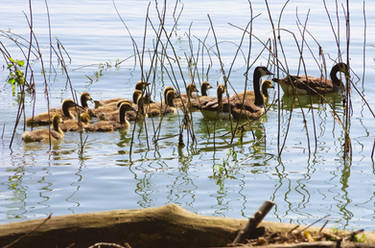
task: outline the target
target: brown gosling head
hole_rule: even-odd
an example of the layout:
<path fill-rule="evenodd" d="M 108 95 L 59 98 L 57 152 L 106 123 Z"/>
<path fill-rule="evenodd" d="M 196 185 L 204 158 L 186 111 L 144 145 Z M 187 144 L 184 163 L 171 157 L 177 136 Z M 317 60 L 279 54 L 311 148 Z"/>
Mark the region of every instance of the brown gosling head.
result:
<path fill-rule="evenodd" d="M 274 87 L 271 80 L 267 79 L 263 81 L 262 86 L 262 87 L 266 89 L 270 88 L 274 88 Z"/>
<path fill-rule="evenodd" d="M 223 84 L 219 84 L 217 87 L 217 96 L 221 96 L 225 93 L 223 92 L 226 92 L 226 86 Z"/>
<path fill-rule="evenodd" d="M 54 114 L 52 118 L 52 125 L 54 130 L 63 135 L 63 131 L 59 128 L 59 124 L 62 123 L 62 117 L 61 115 L 57 113 L 58 114 Z"/>
<path fill-rule="evenodd" d="M 75 106 L 82 108 L 79 105 L 75 104 L 73 100 L 69 99 L 67 99 L 63 101 L 62 105 L 62 109 L 64 116 L 68 117 L 69 118 L 73 118 L 73 117 L 70 112 L 70 109 L 74 107 L 77 107 Z"/>
<path fill-rule="evenodd" d="M 138 90 L 144 91 L 149 84 L 150 86 L 150 83 L 142 81 L 138 81 L 135 86 L 135 89 Z"/>
<path fill-rule="evenodd" d="M 125 115 L 127 111 L 134 111 L 136 110 L 132 107 L 132 103 L 128 102 L 123 102 L 120 106 L 119 112 L 119 116 L 120 122 L 121 124 L 125 124 L 128 123 L 126 119 L 126 115 Z"/>
<path fill-rule="evenodd" d="M 187 93 L 190 94 L 194 92 L 199 92 L 198 89 L 197 89 L 195 84 L 193 83 L 191 83 L 187 85 Z"/>
<path fill-rule="evenodd" d="M 174 87 L 170 86 L 166 86 L 168 87 L 165 87 L 164 92 L 165 95 L 168 91 L 173 90 L 174 91 L 175 90 Z"/>
<path fill-rule="evenodd" d="M 209 82 L 207 81 L 203 81 L 205 82 L 202 82 L 201 86 L 201 90 L 202 96 L 207 96 L 207 90 L 213 87 L 209 84 Z"/>
<path fill-rule="evenodd" d="M 176 96 L 176 92 L 173 88 L 172 90 L 167 91 L 165 97 L 165 101 L 167 105 L 173 107 L 174 105 L 174 100 Z"/>
<path fill-rule="evenodd" d="M 171 86 L 167 86 L 164 90 L 164 98 L 165 102 L 167 98 L 167 94 L 170 90 L 171 91 L 175 92 L 175 89 Z"/>
<path fill-rule="evenodd" d="M 128 101 L 125 101 L 121 103 L 120 107 L 120 111 L 135 111 L 135 110 L 132 105 L 132 103 Z"/>
<path fill-rule="evenodd" d="M 63 110 L 65 106 L 66 109 L 71 108 L 77 106 L 73 100 L 69 99 L 65 99 L 62 104 L 62 105 Z"/>
<path fill-rule="evenodd" d="M 80 100 L 82 107 L 87 108 L 88 106 L 87 102 L 89 101 L 93 101 L 93 100 L 88 92 L 83 92 L 81 95 Z"/>
<path fill-rule="evenodd" d="M 88 113 L 84 112 L 80 114 L 80 120 L 81 122 L 86 124 L 89 123 L 90 119 L 90 115 Z"/>

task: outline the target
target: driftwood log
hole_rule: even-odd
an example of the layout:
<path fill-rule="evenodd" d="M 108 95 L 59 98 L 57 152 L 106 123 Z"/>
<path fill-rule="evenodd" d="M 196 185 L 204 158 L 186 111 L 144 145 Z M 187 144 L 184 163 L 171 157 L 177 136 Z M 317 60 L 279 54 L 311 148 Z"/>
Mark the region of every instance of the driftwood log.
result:
<path fill-rule="evenodd" d="M 52 217 L 46 219 L 34 220 L 16 223 L 11 223 L 0 226 L 0 248 L 10 244 L 14 247 L 87 247 L 100 242 L 115 243 L 126 247 L 127 242 L 132 248 L 141 247 L 214 247 L 224 246 L 232 241 L 240 229 L 244 228 L 247 223 L 247 219 L 238 219 L 202 216 L 189 212 L 174 204 L 170 204 L 165 206 L 138 210 L 120 210 Z M 259 224 L 269 231 L 278 232 L 289 232 L 295 225 L 269 222 L 263 222 Z M 368 242 L 375 244 L 375 232 L 364 232 Z M 309 227 L 310 232 L 319 232 L 319 227 Z"/>

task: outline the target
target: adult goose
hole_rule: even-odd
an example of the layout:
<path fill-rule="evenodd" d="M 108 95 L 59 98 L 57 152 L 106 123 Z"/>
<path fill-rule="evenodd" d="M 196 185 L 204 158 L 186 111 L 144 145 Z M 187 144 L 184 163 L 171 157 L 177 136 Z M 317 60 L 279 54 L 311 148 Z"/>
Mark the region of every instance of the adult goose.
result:
<path fill-rule="evenodd" d="M 61 114 L 63 120 L 70 119 L 74 119 L 74 117 L 72 113 L 71 112 L 72 108 L 76 107 L 81 108 L 79 105 L 75 104 L 73 100 L 69 99 L 67 99 L 63 101 L 61 109 L 50 109 L 50 113 L 46 112 L 36 115 L 37 116 L 27 118 L 26 123 L 28 126 L 45 125 L 49 125 L 51 122 L 52 118 L 50 119 L 49 117 L 54 115 L 55 114 Z"/>
<path fill-rule="evenodd" d="M 242 119 L 258 119 L 264 114 L 265 110 L 264 103 L 264 99 L 261 93 L 260 88 L 260 81 L 263 76 L 269 75 L 273 75 L 273 73 L 269 72 L 267 68 L 263 66 L 259 66 L 254 69 L 253 78 L 254 100 L 248 99 L 245 98 L 245 102 L 243 99 L 232 99 L 230 102 L 231 108 L 231 112 L 233 119 L 237 120 Z"/>
<path fill-rule="evenodd" d="M 118 120 L 101 120 L 95 123 L 89 124 L 85 127 L 86 132 L 87 131 L 96 132 L 109 132 L 120 129 L 128 129 L 130 128 L 130 124 L 126 118 L 126 112 L 134 110 L 132 106 L 132 103 L 128 102 L 123 102 L 120 106 L 118 112 Z"/>
<path fill-rule="evenodd" d="M 289 75 L 281 79 L 274 78 L 273 81 L 280 84 L 281 87 L 285 94 L 290 95 L 296 94 L 297 95 L 311 95 L 332 93 L 340 91 L 344 89 L 344 85 L 342 81 L 337 77 L 337 72 L 343 72 L 346 77 L 350 77 L 349 72 L 349 68 L 346 64 L 341 62 L 334 65 L 331 70 L 330 75 L 331 80 L 321 77 L 316 77 L 303 75 L 299 76 Z"/>
<path fill-rule="evenodd" d="M 59 125 L 61 123 L 62 119 L 60 114 L 54 114 L 52 118 L 52 127 L 49 131 L 49 129 L 36 129 L 32 131 L 27 131 L 22 134 L 22 137 L 23 141 L 27 143 L 32 142 L 49 142 L 50 137 L 52 142 L 60 140 L 64 137 L 64 134 Z"/>

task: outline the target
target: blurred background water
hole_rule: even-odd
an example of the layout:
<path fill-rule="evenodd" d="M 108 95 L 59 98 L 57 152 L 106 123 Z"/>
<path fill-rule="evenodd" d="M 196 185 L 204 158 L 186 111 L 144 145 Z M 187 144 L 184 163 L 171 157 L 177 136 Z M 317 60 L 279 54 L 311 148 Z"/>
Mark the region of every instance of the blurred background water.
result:
<path fill-rule="evenodd" d="M 0 73 L 1 81 L 0 122 L 3 132 L 0 144 L 0 223 L 4 223 L 45 217 L 49 214 L 58 215 L 116 209 L 142 208 L 174 203 L 199 214 L 234 217 L 249 217 L 266 200 L 273 200 L 277 205 L 265 219 L 306 225 L 328 214 L 329 226 L 351 229 L 365 228 L 375 230 L 374 218 L 375 168 L 371 156 L 374 139 L 374 118 L 359 95 L 352 90 L 353 113 L 351 120 L 352 159 L 343 159 L 344 131 L 334 118 L 332 108 L 327 104 L 313 104 L 313 109 L 294 107 L 284 150 L 278 157 L 278 117 L 277 104 L 271 104 L 266 115 L 248 127 L 241 142 L 236 138 L 231 146 L 230 124 L 224 121 L 215 123 L 203 119 L 199 112 L 192 113 L 198 144 L 178 149 L 178 131 L 184 115 L 169 116 L 163 119 L 159 142 L 155 144 L 152 140 L 155 125 L 159 123 L 159 118 L 147 119 L 147 131 L 137 125 L 131 162 L 129 156 L 131 132 L 94 133 L 82 134 L 88 143 L 80 153 L 80 133 L 67 132 L 62 142 L 54 145 L 50 152 L 48 144 L 24 144 L 21 139 L 24 126 L 18 125 L 12 150 L 9 146 L 18 107 L 17 97 L 12 95 L 11 88 L 7 83 L 8 70 L 4 66 Z M 141 79 L 141 71 L 138 62 L 134 66 L 133 47 L 130 38 L 115 10 L 113 2 L 104 0 L 60 1 L 48 0 L 53 42 L 60 40 L 72 59 L 68 68 L 73 87 L 78 94 L 87 90 L 95 100 L 116 97 L 130 97 L 135 82 Z M 210 26 L 207 15 L 211 17 L 219 43 L 222 60 L 228 72 L 243 32 L 227 23 L 245 27 L 250 19 L 249 1 L 191 1 L 177 2 L 183 11 L 171 39 L 181 59 L 184 77 L 188 78 L 188 69 L 184 54 L 189 53 L 189 27 L 196 51 L 199 44 L 195 38 L 204 39 Z M 366 32 L 367 42 L 365 57 L 363 57 L 364 28 L 363 1 L 350 2 L 350 60 L 353 81 L 365 97 L 371 107 L 375 106 L 375 92 L 373 88 L 375 47 L 374 6 L 366 5 L 367 28 Z M 283 13 L 281 27 L 298 33 L 296 14 L 304 23 L 308 14 L 307 29 L 319 42 L 326 56 L 329 69 L 337 57 L 337 47 L 323 3 L 290 1 Z M 15 1 L 4 0 L 0 12 L 2 19 L 0 29 L 14 33 L 28 39 L 29 31 L 24 14 L 29 15 L 28 1 Z M 145 17 L 149 1 L 124 0 L 114 2 L 141 49 L 143 40 Z M 48 17 L 44 1 L 32 1 L 33 25 L 47 67 L 49 58 L 49 40 Z M 59 107 L 63 99 L 72 97 L 66 77 L 54 61 L 57 72 L 48 73 L 50 106 Z M 253 33 L 264 42 L 273 36 L 264 0 L 251 1 L 254 16 Z M 290 34 L 282 32 L 282 39 L 289 68 L 294 74 L 297 70 L 299 55 L 296 45 Z M 40 64 L 35 61 L 34 68 L 36 84 L 36 113 L 45 111 L 47 106 Z M 212 66 L 208 78 L 212 85 L 223 82 L 219 62 L 215 54 L 215 42 L 211 31 L 206 41 L 212 52 Z M 230 80 L 236 90 L 243 90 L 246 63 L 241 54 L 234 64 Z M 285 137 L 290 116 L 291 102 L 280 93 L 282 107 L 280 114 L 281 142 Z M 319 69 L 305 46 L 304 54 L 307 70 L 310 75 L 319 75 Z M 339 9 L 340 37 L 344 60 L 346 57 L 345 22 L 340 4 Z M 2 32 L 0 40 L 16 59 L 24 59 L 17 48 Z M 161 87 L 171 84 L 166 76 L 158 75 L 153 96 L 158 100 Z M 275 26 L 284 2 L 269 3 Z M 251 57 L 254 61 L 264 46 L 253 38 Z M 166 28 L 170 30 L 173 25 L 173 10 L 175 1 L 169 3 Z M 327 8 L 337 29 L 334 1 L 327 1 Z M 305 38 L 316 56 L 320 49 L 308 34 Z M 342 118 L 343 108 L 340 100 L 333 99 L 334 109 Z M 267 65 L 268 53 L 263 53 L 254 65 Z M 150 6 L 150 18 L 158 24 L 154 1 Z M 146 44 L 151 49 L 155 35 L 148 29 Z M 32 99 L 27 96 L 26 115 L 32 114 Z M 271 103 L 277 98 L 277 87 L 271 92 Z M 310 152 L 304 124 L 304 114 L 309 134 Z M 362 88 L 363 58 L 366 65 L 366 72 Z M 316 142 L 314 138 L 313 117 L 316 125 Z M 116 67 L 115 62 L 129 58 Z M 242 48 L 247 53 L 247 40 Z M 178 74 L 180 88 L 184 84 Z M 210 58 L 205 55 L 206 67 Z M 215 97 L 215 89 L 208 93 Z M 216 126 L 215 140 L 212 135 Z"/>

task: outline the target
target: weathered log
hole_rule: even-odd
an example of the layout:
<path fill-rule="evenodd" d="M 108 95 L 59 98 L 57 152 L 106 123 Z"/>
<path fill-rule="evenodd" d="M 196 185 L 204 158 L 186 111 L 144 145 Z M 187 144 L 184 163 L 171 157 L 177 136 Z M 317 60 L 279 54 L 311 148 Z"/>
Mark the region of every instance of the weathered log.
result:
<path fill-rule="evenodd" d="M 118 210 L 95 213 L 91 213 L 52 217 L 42 225 L 43 219 L 0 225 L 0 248 L 22 237 L 11 247 L 88 247 L 100 242 L 115 243 L 126 247 L 125 243 L 129 243 L 132 248 L 143 247 L 211 247 L 225 246 L 233 240 L 237 231 L 246 225 L 247 220 L 217 217 L 202 216 L 187 211 L 176 205 L 170 204 L 162 207 L 133 210 Z M 263 222 L 258 226 L 263 226 L 267 231 L 278 232 L 288 232 L 294 225 L 278 223 Z M 375 245 L 375 233 L 365 232 L 367 241 Z M 312 233 L 320 231 L 316 226 L 308 229 Z"/>

